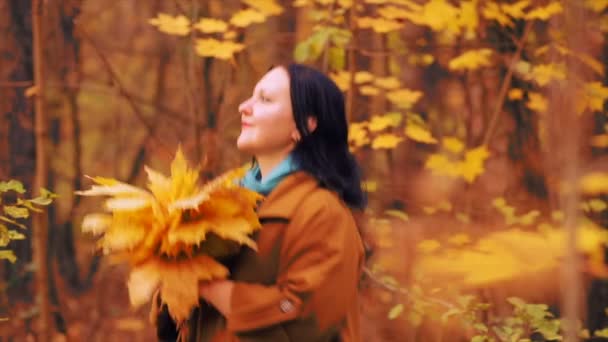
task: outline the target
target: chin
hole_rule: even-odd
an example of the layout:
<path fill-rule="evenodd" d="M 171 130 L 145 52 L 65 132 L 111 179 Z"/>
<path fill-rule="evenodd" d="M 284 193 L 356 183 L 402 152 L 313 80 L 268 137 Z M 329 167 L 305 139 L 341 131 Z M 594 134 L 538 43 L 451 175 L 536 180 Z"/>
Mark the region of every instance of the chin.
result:
<path fill-rule="evenodd" d="M 237 141 L 236 145 L 238 150 L 242 152 L 251 153 L 255 150 L 255 147 L 250 142 L 238 140 Z"/>

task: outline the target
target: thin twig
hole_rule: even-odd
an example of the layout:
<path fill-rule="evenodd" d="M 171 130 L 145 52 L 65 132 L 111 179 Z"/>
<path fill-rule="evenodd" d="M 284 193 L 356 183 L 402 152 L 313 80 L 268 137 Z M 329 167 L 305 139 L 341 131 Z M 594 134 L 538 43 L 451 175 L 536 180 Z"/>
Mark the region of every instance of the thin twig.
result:
<path fill-rule="evenodd" d="M 129 93 L 128 93 L 118 77 L 112 66 L 105 56 L 100 50 L 88 33 L 80 24 L 79 27 L 80 31 L 84 39 L 88 41 L 91 45 L 109 74 L 113 82 L 117 87 L 120 95 L 124 97 L 134 113 L 139 120 L 145 127 L 147 131 L 159 145 L 160 148 L 170 155 L 173 154 L 165 143 L 160 139 L 154 135 L 159 120 L 154 121 L 151 123 L 147 120 Z"/>
<path fill-rule="evenodd" d="M 7 88 L 14 88 L 29 87 L 33 85 L 33 81 L 0 81 L 0 87 Z"/>
<path fill-rule="evenodd" d="M 401 294 L 409 298 L 418 297 L 430 303 L 433 303 L 444 307 L 448 309 L 457 309 L 457 307 L 449 302 L 434 298 L 431 298 L 419 295 L 415 295 L 406 289 L 392 285 L 382 281 L 376 277 L 370 269 L 364 267 L 363 271 L 366 275 L 378 285 L 389 291 Z"/>
<path fill-rule="evenodd" d="M 521 38 L 517 43 L 517 49 L 513 57 L 510 62 L 506 76 L 503 80 L 496 104 L 487 130 L 483 140 L 483 145 L 489 144 L 491 138 L 497 123 L 506 98 L 507 92 L 511 84 L 511 81 L 516 64 L 520 59 L 526 40 L 531 31 L 533 21 L 528 21 L 525 25 L 524 32 Z"/>
<path fill-rule="evenodd" d="M 356 62 L 357 38 L 356 32 L 357 10 L 358 2 L 357 0 L 353 0 L 352 3 L 349 15 L 349 24 L 352 35 L 350 47 L 348 51 L 348 64 L 350 77 L 349 84 L 349 90 L 348 88 L 346 107 L 347 122 L 352 122 L 353 117 L 355 94 L 356 89 L 354 76 L 356 69 Z"/>

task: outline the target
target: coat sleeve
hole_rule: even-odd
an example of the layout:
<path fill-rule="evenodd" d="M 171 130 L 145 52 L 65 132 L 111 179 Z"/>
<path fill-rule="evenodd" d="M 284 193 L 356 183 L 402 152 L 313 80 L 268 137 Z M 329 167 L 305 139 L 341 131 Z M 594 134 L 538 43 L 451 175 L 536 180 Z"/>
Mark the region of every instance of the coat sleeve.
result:
<path fill-rule="evenodd" d="M 227 318 L 228 329 L 237 333 L 243 333 L 248 331 L 267 327 L 295 319 L 310 312 L 307 304 L 311 298 L 319 293 L 325 298 L 330 297 L 335 293 L 337 297 L 344 286 L 356 287 L 356 284 L 346 285 L 341 272 L 336 272 L 342 264 L 353 265 L 352 260 L 360 257 L 360 251 L 353 244 L 352 234 L 359 235 L 349 210 L 334 203 L 323 203 L 312 210 L 303 210 L 294 216 L 286 230 L 280 252 L 279 273 L 276 284 L 272 286 L 241 282 L 235 282 L 231 300 L 231 312 Z M 352 281 L 357 282 L 356 277 Z"/>

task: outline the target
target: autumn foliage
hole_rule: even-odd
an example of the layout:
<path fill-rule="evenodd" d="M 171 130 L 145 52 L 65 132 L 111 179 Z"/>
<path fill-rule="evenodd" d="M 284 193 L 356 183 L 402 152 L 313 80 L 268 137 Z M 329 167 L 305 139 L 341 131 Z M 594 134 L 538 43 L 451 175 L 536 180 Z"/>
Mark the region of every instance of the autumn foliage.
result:
<path fill-rule="evenodd" d="M 221 259 L 236 253 L 241 244 L 256 249 L 255 243 L 249 235 L 261 227 L 255 212 L 255 206 L 262 196 L 238 185 L 237 179 L 243 175 L 244 169 L 233 170 L 203 185 L 199 185 L 199 170 L 190 168 L 182 152 L 179 148 L 171 165 L 171 172 L 169 177 L 147 167 L 148 181 L 146 190 L 108 178 L 96 177 L 90 179 L 97 184 L 85 191 L 78 191 L 79 196 L 111 196 L 103 203 L 109 214 L 87 214 L 82 223 L 83 231 L 101 236 L 99 240 L 99 248 L 115 262 L 127 262 L 132 268 L 128 282 L 131 304 L 136 307 L 149 301 L 156 290 L 160 288 L 160 296 L 177 322 L 185 320 L 199 301 L 198 288 L 199 281 L 225 278 L 228 274 L 227 268 L 221 263 Z"/>

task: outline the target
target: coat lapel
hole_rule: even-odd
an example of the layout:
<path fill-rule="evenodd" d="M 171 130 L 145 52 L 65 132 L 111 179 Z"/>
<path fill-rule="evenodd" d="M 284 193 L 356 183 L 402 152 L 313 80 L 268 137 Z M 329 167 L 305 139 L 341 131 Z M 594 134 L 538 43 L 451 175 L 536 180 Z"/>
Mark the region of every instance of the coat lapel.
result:
<path fill-rule="evenodd" d="M 284 178 L 270 194 L 263 200 L 258 209 L 258 215 L 261 220 L 265 218 L 291 218 L 304 197 L 310 194 L 318 187 L 318 183 L 316 179 L 304 171 L 298 171 Z"/>

